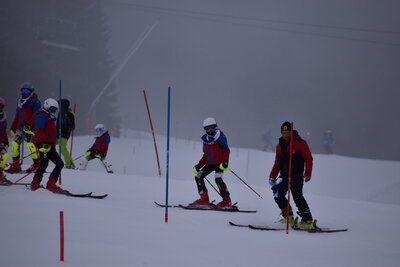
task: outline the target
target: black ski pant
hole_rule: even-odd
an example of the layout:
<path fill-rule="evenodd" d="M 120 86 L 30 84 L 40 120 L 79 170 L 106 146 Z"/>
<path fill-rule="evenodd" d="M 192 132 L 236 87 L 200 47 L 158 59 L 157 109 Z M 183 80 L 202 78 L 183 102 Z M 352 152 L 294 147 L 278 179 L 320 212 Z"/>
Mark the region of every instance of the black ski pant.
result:
<path fill-rule="evenodd" d="M 205 185 L 204 178 L 209 174 L 214 171 L 215 171 L 215 181 L 220 191 L 220 193 L 222 197 L 227 196 L 231 195 L 230 194 L 225 183 L 222 178 L 223 174 L 223 172 L 219 167 L 219 165 L 215 164 L 211 164 L 209 165 L 205 165 L 199 172 L 195 177 L 196 182 L 199 194 L 208 192 L 208 191 Z"/>
<path fill-rule="evenodd" d="M 303 187 L 304 181 L 302 176 L 296 176 L 291 178 L 291 188 L 290 188 L 293 199 L 298 209 L 300 215 L 303 221 L 313 220 L 308 204 L 303 195 Z M 278 197 L 274 198 L 279 207 L 282 211 L 286 211 L 287 205 L 288 200 L 287 200 L 286 196 L 288 189 L 288 178 L 282 177 L 283 181 L 282 180 L 281 186 L 279 190 Z M 286 213 L 282 215 L 286 218 Z"/>
<path fill-rule="evenodd" d="M 52 147 L 49 152 L 46 153 L 40 152 L 40 165 L 36 172 L 33 179 L 37 179 L 42 180 L 42 179 L 50 160 L 55 164 L 55 166 L 49 177 L 49 179 L 55 179 L 57 180 L 60 175 L 62 169 L 64 165 L 64 163 L 57 152 L 56 151 L 54 147 Z"/>

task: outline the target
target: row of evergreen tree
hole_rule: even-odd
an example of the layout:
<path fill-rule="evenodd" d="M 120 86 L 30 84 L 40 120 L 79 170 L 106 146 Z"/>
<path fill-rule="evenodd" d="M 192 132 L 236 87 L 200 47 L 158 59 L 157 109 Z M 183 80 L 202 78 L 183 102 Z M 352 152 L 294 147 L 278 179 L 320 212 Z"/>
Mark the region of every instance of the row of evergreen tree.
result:
<path fill-rule="evenodd" d="M 63 88 L 63 97 L 69 99 L 72 105 L 77 104 L 77 134 L 92 133 L 94 125 L 98 122 L 103 122 L 110 130 L 118 130 L 120 125 L 116 102 L 115 85 L 111 84 L 96 105 L 93 110 L 89 110 L 91 103 L 105 86 L 109 79 L 114 68 L 107 49 L 109 34 L 101 4 L 99 0 L 86 0 L 74 1 L 52 0 L 26 1 L 22 0 L 3 0 L 0 6 L 0 95 L 7 100 L 7 110 L 9 118 L 13 117 L 20 92 L 20 85 L 24 82 L 32 82 L 39 97 L 42 101 L 49 97 L 58 99 L 59 91 L 59 80 L 62 80 Z"/>

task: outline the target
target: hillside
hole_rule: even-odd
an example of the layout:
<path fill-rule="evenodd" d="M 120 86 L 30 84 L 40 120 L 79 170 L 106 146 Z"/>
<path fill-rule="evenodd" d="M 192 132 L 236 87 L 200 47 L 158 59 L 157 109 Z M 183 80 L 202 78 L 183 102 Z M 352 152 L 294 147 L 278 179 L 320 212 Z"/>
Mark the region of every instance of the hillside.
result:
<path fill-rule="evenodd" d="M 399 197 L 394 193 L 399 187 L 398 175 L 400 163 L 357 159 L 336 156 L 314 155 L 315 170 L 312 181 L 305 185 L 304 191 L 313 213 L 321 226 L 332 227 L 349 227 L 349 232 L 330 234 L 314 234 L 291 231 L 288 236 L 283 232 L 266 232 L 230 227 L 227 222 L 262 224 L 273 224 L 279 214 L 266 181 L 273 159 L 273 154 L 252 150 L 232 148 L 231 167 L 255 188 L 265 199 L 260 199 L 231 174 L 225 174 L 225 179 L 231 192 L 232 199 L 239 202 L 239 208 L 259 210 L 256 214 L 225 213 L 212 211 L 188 211 L 175 208 L 169 210 L 169 224 L 164 224 L 164 209 L 154 206 L 153 201 L 163 202 L 165 198 L 165 174 L 158 178 L 152 139 L 147 133 L 130 132 L 126 138 L 112 139 L 108 160 L 114 165 L 115 174 L 106 174 L 98 162 L 90 162 L 88 171 L 63 170 L 63 188 L 76 192 L 109 193 L 108 197 L 103 200 L 73 198 L 54 194 L 44 190 L 32 192 L 22 186 L 0 187 L 0 212 L 1 216 L 0 239 L 0 266 L 18 267 L 29 266 L 105 266 L 288 266 L 397 266 L 400 259 L 398 252 L 398 237 L 400 233 L 397 223 L 400 214 Z M 170 203 L 187 203 L 197 198 L 197 192 L 191 169 L 201 155 L 201 143 L 184 140 L 173 139 L 171 143 L 170 176 Z M 59 211 L 65 211 L 65 263 L 59 263 Z M 79 156 L 92 143 L 92 137 L 84 136 L 75 138 L 74 156 Z M 165 171 L 165 137 L 157 137 L 163 170 Z M 216 193 L 208 186 L 211 198 L 219 200 Z M 22 175 L 8 175 L 11 180 L 16 181 Z M 25 182 L 32 181 L 30 176 Z M 29 158 L 25 163 L 30 164 Z"/>

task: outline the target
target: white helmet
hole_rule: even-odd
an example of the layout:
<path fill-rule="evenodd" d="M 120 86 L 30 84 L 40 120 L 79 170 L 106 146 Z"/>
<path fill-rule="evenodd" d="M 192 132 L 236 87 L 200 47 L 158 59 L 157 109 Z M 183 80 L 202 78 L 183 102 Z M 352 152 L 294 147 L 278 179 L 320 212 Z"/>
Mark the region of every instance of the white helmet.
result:
<path fill-rule="evenodd" d="M 203 124 L 203 128 L 207 126 L 213 125 L 217 125 L 216 120 L 214 118 L 210 117 L 209 117 L 205 119 L 204 118 Z"/>
<path fill-rule="evenodd" d="M 106 132 L 106 127 L 102 124 L 97 124 L 95 127 L 96 134 L 99 136 L 103 135 L 102 134 Z"/>
<path fill-rule="evenodd" d="M 58 102 L 55 99 L 49 98 L 44 101 L 44 103 L 43 108 L 49 112 L 51 113 L 55 113 L 59 108 Z"/>

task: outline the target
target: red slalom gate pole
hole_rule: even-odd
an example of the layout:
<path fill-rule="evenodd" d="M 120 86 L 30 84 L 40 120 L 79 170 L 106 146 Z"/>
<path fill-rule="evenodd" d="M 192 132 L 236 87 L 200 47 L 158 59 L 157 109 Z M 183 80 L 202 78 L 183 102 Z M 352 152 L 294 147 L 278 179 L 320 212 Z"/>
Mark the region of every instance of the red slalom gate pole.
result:
<path fill-rule="evenodd" d="M 61 211 L 59 212 L 60 222 L 60 261 L 64 261 L 64 215 L 63 211 Z"/>
<path fill-rule="evenodd" d="M 150 125 L 152 133 L 154 146 L 155 147 L 156 159 L 157 157 L 158 172 L 159 176 L 162 176 L 161 171 L 160 163 L 159 159 L 157 146 L 156 144 L 156 140 L 154 132 L 154 130 L 151 117 L 150 111 L 146 94 L 145 90 L 143 90 L 144 97 L 148 114 Z"/>
<path fill-rule="evenodd" d="M 290 138 L 289 153 L 289 162 L 288 181 L 288 200 L 287 205 L 286 224 L 286 234 L 290 233 L 289 232 L 289 225 L 290 207 L 290 197 L 291 191 L 290 193 L 291 183 L 291 178 L 292 160 L 293 142 L 293 130 L 294 124 L 292 121 L 291 126 Z"/>
<path fill-rule="evenodd" d="M 26 174 L 22 177 L 13 183 L 13 184 L 17 184 L 18 182 L 22 180 L 28 176 L 33 173 L 33 169 L 32 171 Z"/>

